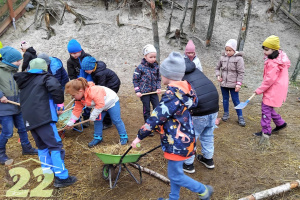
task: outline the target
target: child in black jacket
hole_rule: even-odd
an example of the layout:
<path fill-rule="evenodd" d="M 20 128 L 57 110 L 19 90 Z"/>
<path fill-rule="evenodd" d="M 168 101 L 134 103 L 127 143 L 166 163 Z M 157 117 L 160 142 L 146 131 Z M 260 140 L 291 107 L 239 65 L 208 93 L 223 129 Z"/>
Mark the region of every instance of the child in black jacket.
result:
<path fill-rule="evenodd" d="M 31 46 L 29 42 L 23 41 L 21 43 L 21 50 L 24 52 L 23 57 L 22 72 L 26 70 L 28 71 L 30 68 L 29 63 L 32 59 L 37 58 L 36 50 Z"/>

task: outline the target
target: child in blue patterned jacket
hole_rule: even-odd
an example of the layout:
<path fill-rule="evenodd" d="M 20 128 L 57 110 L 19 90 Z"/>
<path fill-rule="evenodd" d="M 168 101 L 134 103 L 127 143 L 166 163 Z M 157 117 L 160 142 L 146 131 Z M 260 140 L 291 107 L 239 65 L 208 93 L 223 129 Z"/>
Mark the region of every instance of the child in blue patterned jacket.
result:
<path fill-rule="evenodd" d="M 143 104 L 143 109 L 144 119 L 145 123 L 146 121 L 150 116 L 150 101 L 154 110 L 159 103 L 159 100 L 158 95 L 156 95 L 161 93 L 161 80 L 159 72 L 159 66 L 157 62 L 156 61 L 156 50 L 154 46 L 150 44 L 147 44 L 143 49 L 144 58 L 142 60 L 140 65 L 136 68 L 134 73 L 133 76 L 133 83 L 136 94 L 141 100 Z M 157 92 L 157 94 L 156 94 L 142 95 L 144 93 L 148 93 L 151 92 Z"/>
<path fill-rule="evenodd" d="M 148 118 L 146 122 L 139 131 L 136 139 L 132 143 L 131 145 L 134 149 L 141 140 L 150 135 L 151 132 L 156 129 L 160 129 L 162 149 L 164 152 L 164 156 L 168 161 L 168 176 L 170 180 L 171 187 L 171 191 L 168 198 L 174 200 L 179 200 L 180 188 L 183 186 L 194 192 L 198 193 L 198 198 L 204 200 L 209 200 L 213 192 L 213 188 L 209 185 L 205 185 L 195 180 L 184 174 L 183 169 L 183 161 L 195 154 L 194 148 L 195 146 L 195 134 L 191 116 L 189 109 L 197 106 L 197 96 L 191 85 L 186 81 L 182 81 L 186 69 L 184 59 L 180 53 L 172 52 L 162 63 L 160 69 L 163 84 L 168 86 L 166 93 L 162 97 L 160 103 L 153 111 L 150 118 Z M 165 198 L 159 198 L 159 200 L 163 200 Z"/>

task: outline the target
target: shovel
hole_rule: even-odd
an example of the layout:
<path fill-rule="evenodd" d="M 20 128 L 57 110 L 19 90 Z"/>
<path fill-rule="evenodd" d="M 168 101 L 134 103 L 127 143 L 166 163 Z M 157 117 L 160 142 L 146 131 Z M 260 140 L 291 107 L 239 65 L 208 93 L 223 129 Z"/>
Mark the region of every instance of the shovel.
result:
<path fill-rule="evenodd" d="M 19 106 L 20 106 L 20 103 L 15 102 L 13 101 L 7 100 L 7 103 L 13 104 Z"/>
<path fill-rule="evenodd" d="M 242 102 L 233 108 L 238 109 L 242 109 L 246 107 L 246 106 L 249 102 L 256 94 L 255 92 L 246 102 Z"/>

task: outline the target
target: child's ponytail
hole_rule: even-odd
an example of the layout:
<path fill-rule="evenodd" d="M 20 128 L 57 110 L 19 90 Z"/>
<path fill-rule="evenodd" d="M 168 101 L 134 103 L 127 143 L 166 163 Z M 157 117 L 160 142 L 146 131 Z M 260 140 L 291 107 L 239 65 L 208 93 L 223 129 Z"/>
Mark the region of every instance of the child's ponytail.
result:
<path fill-rule="evenodd" d="M 68 94 L 72 94 L 80 90 L 81 89 L 85 90 L 86 87 L 89 87 L 88 83 L 86 79 L 82 77 L 78 77 L 80 78 L 74 79 L 68 82 L 65 86 L 65 93 Z"/>

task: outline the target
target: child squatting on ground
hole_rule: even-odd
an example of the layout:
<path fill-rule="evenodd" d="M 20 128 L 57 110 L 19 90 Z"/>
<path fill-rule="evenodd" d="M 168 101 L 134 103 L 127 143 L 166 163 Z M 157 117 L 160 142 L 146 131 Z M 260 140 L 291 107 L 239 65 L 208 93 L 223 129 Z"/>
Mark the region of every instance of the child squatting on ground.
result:
<path fill-rule="evenodd" d="M 136 94 L 141 100 L 143 104 L 143 111 L 144 119 L 145 123 L 146 121 L 150 116 L 150 102 L 151 102 L 153 109 L 159 104 L 159 99 L 158 95 L 156 95 L 161 93 L 161 80 L 159 72 L 159 66 L 157 62 L 156 61 L 156 54 L 157 54 L 156 50 L 154 46 L 150 44 L 147 44 L 143 49 L 144 58 L 142 59 L 141 64 L 137 66 L 133 75 L 133 83 Z M 142 95 L 144 93 L 154 92 L 156 91 L 158 93 L 156 94 Z"/>
<path fill-rule="evenodd" d="M 159 105 L 154 109 L 151 115 L 139 131 L 136 139 L 132 142 L 131 146 L 136 149 L 136 144 L 146 137 L 155 129 L 160 129 L 162 149 L 164 152 L 164 156 L 168 161 L 168 175 L 171 185 L 171 190 L 169 196 L 169 200 L 179 200 L 180 188 L 185 187 L 194 192 L 198 193 L 198 198 L 200 199 L 209 200 L 213 192 L 213 188 L 209 185 L 205 185 L 185 175 L 183 171 L 183 161 L 195 154 L 194 148 L 195 146 L 195 135 L 191 115 L 189 109 L 195 107 L 197 104 L 197 97 L 191 85 L 186 81 L 182 81 L 186 69 L 184 59 L 179 52 L 172 52 L 161 64 L 160 70 L 163 84 L 168 86 L 166 93 L 163 95 Z M 163 200 L 165 198 L 159 198 L 159 200 Z"/>
<path fill-rule="evenodd" d="M 239 96 L 239 92 L 243 81 L 244 73 L 244 67 L 243 52 L 236 51 L 237 46 L 237 42 L 235 39 L 231 39 L 226 42 L 225 49 L 225 53 L 223 53 L 215 69 L 216 76 L 218 80 L 221 84 L 221 90 L 223 98 L 223 104 L 224 112 L 222 120 L 226 122 L 229 118 L 229 93 L 230 93 L 234 106 L 236 106 L 240 103 Z M 246 124 L 241 109 L 236 109 L 238 117 L 238 121 L 239 125 L 244 127 Z"/>
<path fill-rule="evenodd" d="M 6 154 L 6 145 L 8 141 L 13 135 L 13 130 L 14 124 L 18 131 L 22 148 L 22 155 L 30 155 L 37 154 L 37 149 L 33 148 L 29 142 L 27 133 L 23 119 L 20 107 L 16 105 L 8 103 L 7 100 L 19 102 L 19 90 L 17 85 L 13 77 L 14 74 L 16 74 L 21 63 L 22 57 L 21 53 L 17 49 L 7 46 L 0 49 L 0 54 L 2 55 L 2 59 L 0 62 L 0 122 L 2 129 L 0 136 L 0 165 L 8 164 L 8 162 L 13 162 L 13 159 L 10 159 Z"/>
<path fill-rule="evenodd" d="M 20 89 L 20 102 L 24 120 L 27 130 L 30 130 L 38 148 L 39 159 L 42 163 L 41 166 L 44 173 L 50 173 L 54 172 L 55 179 L 54 184 L 55 187 L 65 187 L 74 184 L 77 180 L 75 176 L 69 176 L 68 170 L 65 167 L 64 163 L 65 153 L 61 139 L 58 134 L 56 126 L 56 123 L 58 119 L 57 112 L 55 104 L 62 104 L 64 101 L 64 94 L 60 84 L 54 76 L 47 72 L 48 68 L 46 61 L 40 58 L 37 58 L 30 61 L 30 70 L 27 72 L 23 72 L 15 74 L 14 77 Z"/>
<path fill-rule="evenodd" d="M 116 127 L 120 136 L 120 141 L 121 145 L 125 145 L 128 141 L 128 137 L 126 131 L 125 126 L 121 118 L 119 98 L 115 92 L 107 87 L 95 85 L 93 82 L 87 82 L 87 80 L 81 77 L 71 81 L 66 84 L 65 92 L 75 98 L 75 104 L 70 121 L 67 124 L 67 129 L 71 129 L 74 124 L 79 118 L 83 108 L 85 106 L 92 108 L 94 108 L 90 115 L 89 121 L 94 121 L 94 139 L 87 146 L 91 148 L 101 143 L 103 139 L 102 140 L 103 119 L 108 111 L 113 123 Z"/>
<path fill-rule="evenodd" d="M 263 81 L 260 87 L 259 87 L 254 91 L 258 95 L 263 94 L 261 109 L 262 113 L 261 123 L 262 131 L 254 134 L 257 136 L 262 136 L 260 143 L 265 139 L 268 139 L 271 134 L 279 131 L 287 126 L 286 122 L 282 119 L 280 115 L 273 109 L 276 107 L 281 107 L 282 103 L 285 102 L 287 96 L 289 80 L 288 71 L 289 66 L 290 68 L 290 61 L 286 54 L 280 49 L 280 45 L 279 36 L 271 35 L 263 42 L 262 47 L 264 51 L 265 59 L 264 66 Z M 276 128 L 272 130 L 271 123 L 271 119 L 276 124 Z"/>

